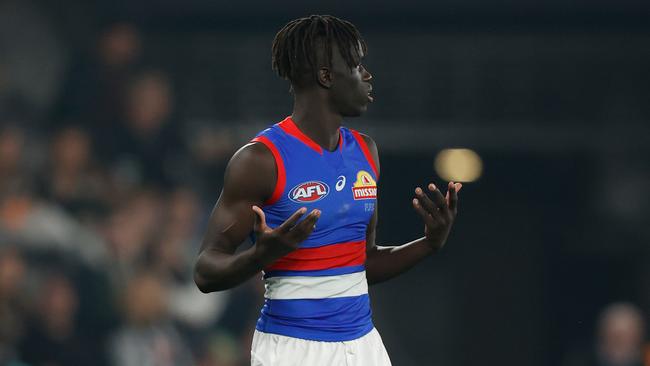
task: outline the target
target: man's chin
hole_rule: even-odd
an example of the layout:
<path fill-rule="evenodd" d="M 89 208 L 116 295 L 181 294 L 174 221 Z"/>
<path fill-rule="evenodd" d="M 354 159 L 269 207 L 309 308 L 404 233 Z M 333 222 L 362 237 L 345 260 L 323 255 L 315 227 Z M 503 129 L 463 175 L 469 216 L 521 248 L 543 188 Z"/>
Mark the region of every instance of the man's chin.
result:
<path fill-rule="evenodd" d="M 356 110 L 350 110 L 343 114 L 344 117 L 359 117 L 367 111 L 367 105 L 363 105 Z"/>

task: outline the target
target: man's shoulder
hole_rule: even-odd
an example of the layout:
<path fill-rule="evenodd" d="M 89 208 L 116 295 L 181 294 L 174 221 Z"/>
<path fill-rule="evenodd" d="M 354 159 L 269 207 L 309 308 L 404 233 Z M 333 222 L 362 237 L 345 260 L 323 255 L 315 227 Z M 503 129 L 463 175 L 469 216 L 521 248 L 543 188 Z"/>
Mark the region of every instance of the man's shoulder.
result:
<path fill-rule="evenodd" d="M 372 151 L 372 149 L 376 150 L 377 148 L 376 142 L 368 135 L 364 133 L 360 132 L 359 133 L 360 135 L 364 140 L 368 146 Z"/>
<path fill-rule="evenodd" d="M 372 146 L 376 149 L 376 144 L 374 140 L 368 134 L 352 128 L 344 126 L 342 126 L 342 128 L 349 131 L 352 135 L 356 135 L 362 138 L 363 140 L 369 147 Z"/>
<path fill-rule="evenodd" d="M 229 165 L 243 165 L 250 166 L 265 165 L 273 162 L 273 155 L 268 146 L 258 139 L 251 141 L 240 148 L 234 153 L 230 160 Z"/>
<path fill-rule="evenodd" d="M 361 139 L 366 146 L 369 153 L 372 158 L 372 163 L 373 161 L 376 168 L 376 173 L 379 174 L 379 157 L 377 144 L 375 142 L 369 135 L 358 131 L 353 129 L 347 128 L 356 138 Z M 362 145 L 362 149 L 364 148 Z"/>
<path fill-rule="evenodd" d="M 272 153 L 263 143 L 251 142 L 242 147 L 233 154 L 226 168 L 224 179 L 224 186 L 229 193 L 236 197 L 247 197 L 259 200 L 263 200 L 270 196 L 275 184 L 276 174 L 276 164 Z"/>

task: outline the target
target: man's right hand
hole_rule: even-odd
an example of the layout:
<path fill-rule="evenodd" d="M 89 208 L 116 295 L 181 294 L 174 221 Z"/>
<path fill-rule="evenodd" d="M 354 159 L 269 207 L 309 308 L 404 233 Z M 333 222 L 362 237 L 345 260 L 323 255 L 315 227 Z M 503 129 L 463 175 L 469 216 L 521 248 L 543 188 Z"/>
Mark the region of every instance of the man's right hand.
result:
<path fill-rule="evenodd" d="M 311 233 L 315 228 L 315 224 L 319 218 L 321 213 L 319 210 L 315 209 L 310 212 L 304 220 L 296 224 L 307 211 L 305 207 L 300 208 L 279 226 L 274 229 L 266 226 L 265 215 L 262 209 L 257 206 L 251 206 L 255 214 L 254 231 L 256 236 L 255 251 L 255 256 L 265 267 L 282 257 L 297 249 L 299 244 L 308 238 Z"/>

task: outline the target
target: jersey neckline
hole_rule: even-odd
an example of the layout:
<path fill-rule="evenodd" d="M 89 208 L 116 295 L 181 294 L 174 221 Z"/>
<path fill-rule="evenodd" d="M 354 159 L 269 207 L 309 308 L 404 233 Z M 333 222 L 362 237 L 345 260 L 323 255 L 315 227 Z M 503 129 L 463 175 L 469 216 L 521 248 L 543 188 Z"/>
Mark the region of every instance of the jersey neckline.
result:
<path fill-rule="evenodd" d="M 330 153 L 334 153 L 338 151 L 342 151 L 343 143 L 343 136 L 340 127 L 339 130 L 339 136 L 338 147 L 334 151 L 330 151 L 322 148 L 319 144 L 314 141 L 308 136 L 301 131 L 292 119 L 290 115 L 278 124 L 278 125 L 284 132 L 294 137 L 303 143 L 310 148 L 322 155 L 325 152 Z"/>

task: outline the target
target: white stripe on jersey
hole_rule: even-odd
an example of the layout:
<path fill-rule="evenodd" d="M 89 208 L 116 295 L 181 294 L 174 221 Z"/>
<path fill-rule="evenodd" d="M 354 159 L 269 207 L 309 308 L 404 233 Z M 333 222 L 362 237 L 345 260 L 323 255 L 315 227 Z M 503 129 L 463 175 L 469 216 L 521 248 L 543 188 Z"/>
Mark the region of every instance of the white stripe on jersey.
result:
<path fill-rule="evenodd" d="M 358 296 L 363 295 L 368 293 L 368 286 L 366 278 L 365 271 L 348 274 L 333 276 L 315 276 L 311 277 L 303 276 L 286 276 L 270 277 L 265 280 L 265 298 L 270 299 L 318 299 L 344 297 Z"/>

